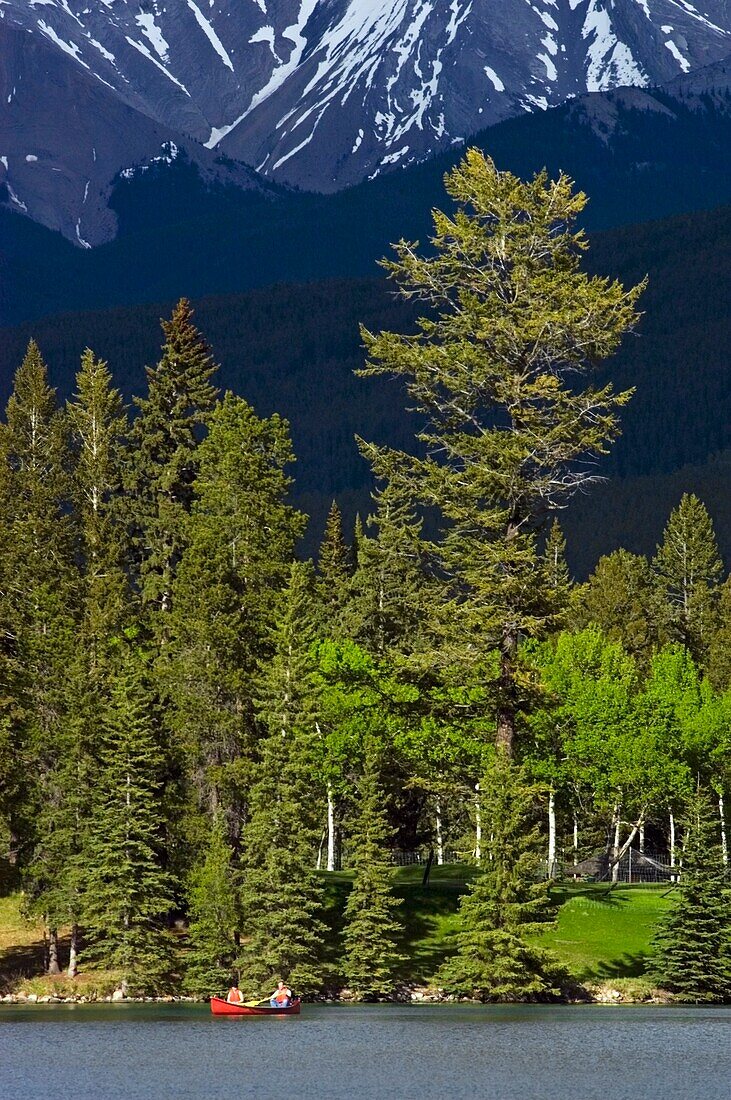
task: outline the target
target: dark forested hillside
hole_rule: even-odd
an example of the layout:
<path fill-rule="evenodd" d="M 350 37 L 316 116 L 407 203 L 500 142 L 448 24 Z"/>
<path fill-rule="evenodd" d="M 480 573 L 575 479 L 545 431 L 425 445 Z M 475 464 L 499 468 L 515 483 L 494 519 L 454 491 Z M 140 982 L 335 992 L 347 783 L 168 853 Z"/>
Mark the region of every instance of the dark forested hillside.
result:
<path fill-rule="evenodd" d="M 443 175 L 459 159 L 459 149 L 331 196 L 284 192 L 269 201 L 232 187 L 205 187 L 195 170 L 181 159 L 119 183 L 112 201 L 119 219 L 119 239 L 101 247 L 86 251 L 14 214 L 0 209 L 0 323 L 14 323 L 53 312 L 173 299 L 182 294 L 195 297 L 239 291 L 271 283 L 374 275 L 376 262 L 391 242 L 400 238 L 427 240 L 430 232 L 429 210 L 443 201 Z M 554 110 L 528 115 L 488 129 L 470 139 L 504 167 L 524 177 L 545 166 L 553 175 L 563 168 L 591 198 L 583 221 L 593 231 L 731 202 L 731 116 L 728 99 L 625 89 L 587 96 Z"/>
<path fill-rule="evenodd" d="M 574 506 L 572 561 L 579 572 L 591 565 L 602 550 L 622 542 L 651 550 L 680 491 L 713 486 L 708 501 L 718 525 L 720 541 L 731 557 L 731 516 L 714 513 L 729 468 L 722 462 L 705 467 L 710 458 L 731 447 L 731 398 L 728 353 L 731 342 L 731 207 L 597 234 L 588 255 L 591 269 L 619 276 L 628 284 L 649 275 L 639 334 L 630 338 L 605 370 L 620 388 L 635 386 L 637 394 L 623 414 L 623 436 L 602 471 L 613 478 L 611 485 Z M 362 362 L 359 322 L 371 329 L 402 328 L 412 322 L 412 314 L 381 279 L 362 279 L 274 287 L 237 295 L 204 298 L 197 303 L 197 319 L 221 363 L 223 384 L 245 395 L 263 415 L 277 410 L 291 420 L 297 458 L 297 495 L 319 528 L 332 495 L 338 495 L 347 512 L 368 508 L 369 471 L 355 449 L 354 434 L 402 446 L 410 435 L 400 396 L 392 385 L 356 378 L 353 372 Z M 108 361 L 124 393 L 141 392 L 144 365 L 155 361 L 160 340 L 158 320 L 168 309 L 169 302 L 149 306 L 65 315 L 3 331 L 0 346 L 0 401 L 5 399 L 28 338 L 35 334 L 49 362 L 54 382 L 67 394 L 82 350 L 87 344 Z M 596 526 L 596 509 L 604 510 L 606 522 Z"/>

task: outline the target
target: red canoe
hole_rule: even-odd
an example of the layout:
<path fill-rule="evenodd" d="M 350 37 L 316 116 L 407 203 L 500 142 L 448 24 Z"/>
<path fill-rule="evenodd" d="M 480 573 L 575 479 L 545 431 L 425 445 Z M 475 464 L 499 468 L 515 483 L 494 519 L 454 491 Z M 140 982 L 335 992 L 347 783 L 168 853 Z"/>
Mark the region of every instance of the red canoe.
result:
<path fill-rule="evenodd" d="M 268 1005 L 250 1006 L 239 1003 L 231 1003 L 219 997 L 212 997 L 210 1001 L 212 1015 L 223 1016 L 271 1015 L 300 1015 L 301 1000 L 296 998 L 290 1006 L 282 1008 L 275 1008 Z"/>

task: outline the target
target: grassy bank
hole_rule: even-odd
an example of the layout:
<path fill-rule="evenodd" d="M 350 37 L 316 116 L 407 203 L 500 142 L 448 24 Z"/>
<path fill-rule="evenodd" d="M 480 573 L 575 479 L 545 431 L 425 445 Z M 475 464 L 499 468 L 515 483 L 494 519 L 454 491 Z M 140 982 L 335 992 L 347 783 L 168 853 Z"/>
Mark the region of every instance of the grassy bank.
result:
<path fill-rule="evenodd" d="M 612 888 L 605 884 L 557 885 L 554 896 L 559 906 L 556 924 L 542 935 L 541 941 L 557 954 L 577 980 L 591 987 L 610 984 L 629 996 L 642 993 L 648 984 L 643 978 L 650 953 L 654 927 L 673 900 L 667 887 L 619 886 Z M 450 953 L 460 895 L 465 891 L 469 870 L 463 866 L 434 867 L 428 886 L 423 888 L 421 867 L 398 868 L 394 875 L 397 894 L 402 900 L 400 915 L 405 928 L 401 948 L 408 961 L 403 970 L 403 980 L 428 985 L 441 962 Z M 67 994 L 73 988 L 80 994 L 93 991 L 106 992 L 112 976 L 89 970 L 72 983 L 64 979 L 52 981 L 42 976 L 43 942 L 41 925 L 24 920 L 21 913 L 21 895 L 14 893 L 0 899 L 0 992 L 23 988 L 30 992 Z M 328 939 L 325 946 L 329 965 L 335 972 L 344 903 L 351 883 L 348 873 L 326 874 Z M 65 953 L 62 941 L 61 956 L 63 962 Z"/>
<path fill-rule="evenodd" d="M 559 908 L 556 923 L 541 936 L 541 942 L 556 954 L 576 979 L 591 989 L 610 986 L 628 997 L 645 995 L 650 986 L 644 976 L 652 951 L 652 939 L 655 927 L 672 902 L 672 891 L 666 886 L 618 885 L 598 884 L 557 885 L 553 894 Z M 399 868 L 396 873 L 397 894 L 403 899 L 400 915 L 404 925 L 402 949 L 409 962 L 402 977 L 407 980 L 428 985 L 437 968 L 449 953 L 457 926 L 456 915 L 460 896 L 466 888 L 466 867 L 446 866 L 432 870 L 428 887 L 422 887 L 422 867 Z M 328 875 L 331 904 L 332 931 L 336 933 L 349 882 L 348 874 Z"/>

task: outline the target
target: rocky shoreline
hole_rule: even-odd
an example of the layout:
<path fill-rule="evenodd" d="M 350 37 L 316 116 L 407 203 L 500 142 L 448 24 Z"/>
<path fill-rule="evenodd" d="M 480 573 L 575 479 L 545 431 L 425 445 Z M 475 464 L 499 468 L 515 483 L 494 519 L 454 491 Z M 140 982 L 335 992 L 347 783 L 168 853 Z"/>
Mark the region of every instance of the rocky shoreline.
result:
<path fill-rule="evenodd" d="M 207 1003 L 209 997 L 189 995 L 129 996 L 118 989 L 110 994 L 100 995 L 92 992 L 87 994 L 71 995 L 38 994 L 21 991 L 0 996 L 0 1004 L 7 1005 L 55 1004 L 154 1003 Z M 660 990 L 622 990 L 608 983 L 583 987 L 551 1003 L 573 1005 L 587 1004 L 618 1005 L 640 1004 L 657 1005 L 674 1003 L 672 996 Z M 382 1003 L 405 1004 L 435 1004 L 480 1003 L 470 998 L 454 996 L 434 987 L 424 986 L 403 986 L 391 997 L 382 999 Z M 357 1003 L 357 999 L 347 988 L 309 999 L 311 1003 L 333 1005 L 351 1005 Z"/>

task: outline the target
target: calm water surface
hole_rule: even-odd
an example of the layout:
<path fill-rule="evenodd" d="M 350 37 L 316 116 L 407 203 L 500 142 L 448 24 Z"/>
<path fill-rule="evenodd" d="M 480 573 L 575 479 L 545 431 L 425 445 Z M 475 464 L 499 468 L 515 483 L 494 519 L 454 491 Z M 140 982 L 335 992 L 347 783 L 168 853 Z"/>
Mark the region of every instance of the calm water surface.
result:
<path fill-rule="evenodd" d="M 501 1006 L 369 1006 L 349 1008 L 305 1007 L 300 1018 L 212 1019 L 207 1006 L 145 1005 L 4 1007 L 0 1009 L 0 1100 L 208 1100 L 213 1097 L 372 1100 L 376 1098 L 518 1100 L 727 1100 L 731 1097 L 731 1009 Z"/>

